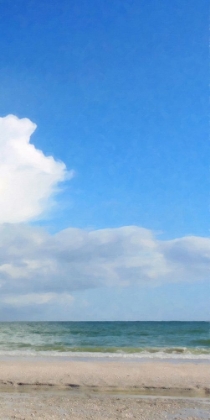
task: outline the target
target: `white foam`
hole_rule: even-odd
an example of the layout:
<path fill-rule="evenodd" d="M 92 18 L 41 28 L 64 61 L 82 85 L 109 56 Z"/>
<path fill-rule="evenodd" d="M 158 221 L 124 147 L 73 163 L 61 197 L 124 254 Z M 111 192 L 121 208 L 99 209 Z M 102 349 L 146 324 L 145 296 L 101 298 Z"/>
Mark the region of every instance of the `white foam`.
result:
<path fill-rule="evenodd" d="M 147 351 L 143 351 L 140 353 L 127 353 L 119 352 L 115 353 L 89 352 L 74 352 L 42 351 L 37 352 L 32 350 L 13 350 L 9 351 L 0 351 L 0 357 L 30 357 L 55 358 L 69 358 L 78 359 L 82 358 L 99 359 L 109 359 L 138 360 L 142 359 L 159 360 L 157 359 L 166 360 L 196 360 L 201 361 L 206 360 L 210 361 L 210 354 L 194 354 L 189 351 L 179 354 L 171 353 L 167 353 L 163 351 L 158 351 L 155 353 L 151 353 Z"/>

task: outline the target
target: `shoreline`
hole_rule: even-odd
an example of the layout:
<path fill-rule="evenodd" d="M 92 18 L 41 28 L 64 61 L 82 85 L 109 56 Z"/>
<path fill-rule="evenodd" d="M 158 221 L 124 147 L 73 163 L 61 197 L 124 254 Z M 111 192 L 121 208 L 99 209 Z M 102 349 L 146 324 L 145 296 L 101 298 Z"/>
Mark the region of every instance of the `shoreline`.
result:
<path fill-rule="evenodd" d="M 82 391 L 113 393 L 126 393 L 141 395 L 157 395 L 180 396 L 184 394 L 186 396 L 210 397 L 210 363 L 183 363 L 164 361 L 160 362 L 156 360 L 150 361 L 124 361 L 108 360 L 104 361 L 98 360 L 66 360 L 62 358 L 56 359 L 30 358 L 20 359 L 19 358 L 0 359 L 0 388 L 15 389 L 25 388 L 27 387 L 37 389 L 45 388 L 81 390 Z"/>
<path fill-rule="evenodd" d="M 194 357 L 190 356 L 182 357 L 173 356 L 167 357 L 151 356 L 145 355 L 140 357 L 135 354 L 119 354 L 99 353 L 90 353 L 72 352 L 71 354 L 63 352 L 54 354 L 51 354 L 38 352 L 37 354 L 0 354 L 0 363 L 3 361 L 16 361 L 27 360 L 32 362 L 37 361 L 50 361 L 54 362 L 58 361 L 81 362 L 88 362 L 93 363 L 97 362 L 124 363 L 135 363 L 139 364 L 144 363 L 160 363 L 183 364 L 201 364 L 210 365 L 210 357 L 205 358 L 203 355 L 199 357 Z"/>
<path fill-rule="evenodd" d="M 208 420 L 210 409 L 210 364 L 200 363 L 174 363 L 153 361 L 139 362 L 124 361 L 119 362 L 111 360 L 104 361 L 98 360 L 93 361 L 54 359 L 19 359 L 11 358 L 7 360 L 0 359 L 0 418 L 27 420 L 34 418 L 38 420 L 66 420 L 70 418 L 74 420 L 125 420 L 129 419 L 148 420 L 163 420 L 167 419 L 174 420 Z"/>

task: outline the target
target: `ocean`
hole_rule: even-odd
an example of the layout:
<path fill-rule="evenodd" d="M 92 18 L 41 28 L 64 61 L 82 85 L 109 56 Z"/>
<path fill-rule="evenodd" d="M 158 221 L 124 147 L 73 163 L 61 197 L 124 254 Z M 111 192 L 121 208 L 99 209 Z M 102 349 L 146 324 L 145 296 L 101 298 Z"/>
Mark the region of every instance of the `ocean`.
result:
<path fill-rule="evenodd" d="M 0 323 L 0 357 L 17 356 L 28 357 L 26 356 L 85 358 L 99 358 L 142 359 L 146 358 L 153 359 L 173 359 L 210 360 L 210 322 L 16 322 L 8 323 Z"/>

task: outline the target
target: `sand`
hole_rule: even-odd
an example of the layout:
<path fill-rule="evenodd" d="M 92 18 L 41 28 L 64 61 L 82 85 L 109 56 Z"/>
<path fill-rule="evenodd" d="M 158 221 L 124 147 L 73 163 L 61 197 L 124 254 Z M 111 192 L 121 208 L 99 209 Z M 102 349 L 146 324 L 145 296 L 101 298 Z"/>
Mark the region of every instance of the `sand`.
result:
<path fill-rule="evenodd" d="M 27 359 L 23 360 L 0 360 L 0 420 L 13 419 L 66 419 L 81 420 L 94 419 L 98 420 L 107 419 L 129 419 L 156 420 L 162 419 L 181 420 L 210 419 L 210 364 L 197 363 L 148 362 L 80 361 L 64 360 L 60 359 L 52 360 Z"/>

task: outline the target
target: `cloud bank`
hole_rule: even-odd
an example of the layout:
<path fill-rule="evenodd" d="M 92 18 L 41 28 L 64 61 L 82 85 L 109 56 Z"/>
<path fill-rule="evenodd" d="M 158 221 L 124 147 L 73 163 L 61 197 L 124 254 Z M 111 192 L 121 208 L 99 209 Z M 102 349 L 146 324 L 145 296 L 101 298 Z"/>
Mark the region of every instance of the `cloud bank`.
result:
<path fill-rule="evenodd" d="M 0 286 L 2 302 L 17 306 L 19 301 L 23 305 L 30 303 L 45 303 L 53 299 L 59 299 L 66 295 L 69 300 L 73 291 L 104 286 L 108 287 L 117 286 L 124 287 L 132 285 L 154 286 L 166 283 L 187 281 L 191 282 L 209 279 L 210 265 L 210 239 L 198 237 L 185 237 L 169 241 L 160 241 L 149 230 L 134 226 L 90 231 L 72 228 L 66 229 L 56 234 L 52 235 L 41 229 L 24 225 L 0 225 Z"/>
<path fill-rule="evenodd" d="M 0 119 L 0 223 L 7 222 L 11 223 L 26 222 L 38 217 L 49 207 L 51 197 L 56 191 L 58 184 L 66 179 L 67 173 L 66 168 L 64 163 L 55 161 L 52 156 L 45 156 L 42 151 L 36 149 L 34 145 L 30 143 L 30 137 L 36 129 L 36 125 L 26 118 L 20 119 L 13 115 L 9 115 Z M 70 172 L 69 176 L 73 175 Z"/>
<path fill-rule="evenodd" d="M 124 287 L 135 285 L 141 285 L 151 287 L 165 283 L 208 280 L 210 272 L 210 239 L 198 237 L 185 237 L 167 241 L 161 241 L 150 230 L 134 226 L 89 231 L 80 229 L 68 228 L 54 235 L 50 234 L 43 229 L 22 224 L 41 216 L 50 206 L 52 196 L 56 191 L 59 184 L 67 178 L 67 171 L 64 163 L 55 161 L 53 157 L 44 155 L 42 151 L 36 149 L 30 142 L 30 137 L 37 126 L 28 119 L 19 119 L 14 116 L 10 115 L 4 118 L 0 118 L 0 302 L 3 307 L 21 307 L 46 305 L 50 302 L 55 306 L 71 305 L 73 299 L 71 293 L 78 290 L 117 286 Z"/>

